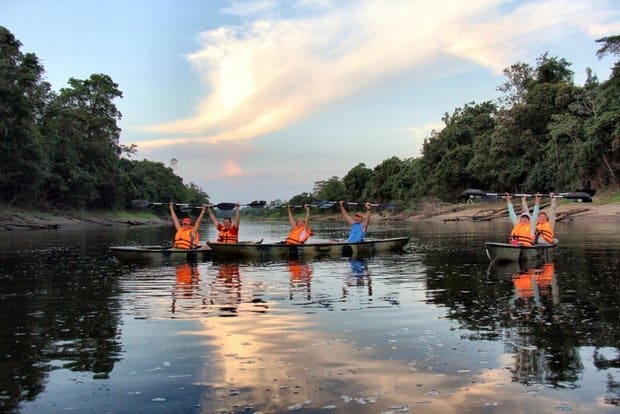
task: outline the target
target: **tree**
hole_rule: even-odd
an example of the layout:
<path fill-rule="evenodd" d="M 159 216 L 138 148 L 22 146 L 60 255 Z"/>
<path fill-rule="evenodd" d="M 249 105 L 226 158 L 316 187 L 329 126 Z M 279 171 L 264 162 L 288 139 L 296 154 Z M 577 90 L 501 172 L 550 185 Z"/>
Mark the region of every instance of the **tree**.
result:
<path fill-rule="evenodd" d="M 372 175 L 372 170 L 366 167 L 365 163 L 360 163 L 354 167 L 344 176 L 342 181 L 344 185 L 347 199 L 354 200 L 359 200 L 363 198 L 368 181 Z"/>
<path fill-rule="evenodd" d="M 0 200 L 10 203 L 25 203 L 37 200 L 47 161 L 41 143 L 39 124 L 41 112 L 49 95 L 50 87 L 42 78 L 44 71 L 36 56 L 30 53 L 24 54 L 20 51 L 21 43 L 4 27 L 0 26 Z"/>
<path fill-rule="evenodd" d="M 69 79 L 70 87 L 61 89 L 59 94 L 49 103 L 44 122 L 47 146 L 51 159 L 51 165 L 47 180 L 48 197 L 55 202 L 63 200 L 79 208 L 96 207 L 113 208 L 122 206 L 123 199 L 119 193 L 119 157 L 123 150 L 119 143 L 120 129 L 116 123 L 122 116 L 112 101 L 123 94 L 109 76 L 101 74 L 92 74 L 88 80 Z"/>
<path fill-rule="evenodd" d="M 620 35 L 610 36 L 601 38 L 596 40 L 597 43 L 602 43 L 603 45 L 596 53 L 597 57 L 600 59 L 609 54 L 616 55 L 620 55 Z"/>

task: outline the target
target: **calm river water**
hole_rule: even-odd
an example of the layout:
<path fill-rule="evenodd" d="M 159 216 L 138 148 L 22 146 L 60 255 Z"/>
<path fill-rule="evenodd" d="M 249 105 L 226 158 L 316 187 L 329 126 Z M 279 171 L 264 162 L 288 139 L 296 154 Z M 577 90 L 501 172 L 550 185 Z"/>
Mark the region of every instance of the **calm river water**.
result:
<path fill-rule="evenodd" d="M 157 244 L 171 240 L 172 227 L 130 228 L 89 231 L 49 231 L 0 234 L 0 411 L 27 413 L 258 413 L 559 413 L 620 413 L 620 296 L 618 285 L 620 238 L 617 225 L 558 224 L 561 246 L 554 263 L 530 269 L 489 267 L 483 248 L 484 240 L 503 241 L 509 232 L 507 223 L 399 223 L 389 226 L 371 222 L 371 237 L 411 236 L 404 253 L 385 254 L 361 260 L 334 259 L 303 262 L 223 263 L 204 261 L 193 265 L 165 263 L 159 265 L 119 264 L 106 250 L 111 245 Z M 241 223 L 241 239 L 279 240 L 287 233 L 286 223 Z M 334 223 L 315 227 L 315 232 L 324 238 L 341 237 L 347 230 Z M 204 230 L 203 239 L 215 237 L 211 228 Z"/>

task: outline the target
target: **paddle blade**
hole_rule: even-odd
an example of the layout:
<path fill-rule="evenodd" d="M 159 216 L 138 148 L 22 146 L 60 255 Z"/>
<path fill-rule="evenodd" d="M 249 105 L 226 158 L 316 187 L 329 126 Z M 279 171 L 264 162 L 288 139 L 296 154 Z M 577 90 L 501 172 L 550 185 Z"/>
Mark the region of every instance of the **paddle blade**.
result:
<path fill-rule="evenodd" d="M 132 207 L 135 208 L 145 208 L 151 205 L 151 202 L 147 200 L 132 200 L 131 203 Z"/>
<path fill-rule="evenodd" d="M 235 203 L 219 203 L 215 205 L 215 207 L 221 210 L 231 210 L 235 208 L 237 204 Z"/>
<path fill-rule="evenodd" d="M 579 202 L 592 202 L 592 198 L 591 198 L 590 194 L 589 194 L 585 192 L 570 192 L 568 193 L 562 193 L 558 194 L 558 198 L 559 197 L 572 200 Z"/>
<path fill-rule="evenodd" d="M 467 198 L 470 197 L 482 197 L 487 195 L 486 193 L 480 190 L 476 189 L 466 189 L 462 194 L 462 196 Z"/>
<path fill-rule="evenodd" d="M 266 203 L 266 201 L 264 200 L 256 200 L 251 202 L 246 206 L 253 208 L 260 208 L 265 207 Z"/>

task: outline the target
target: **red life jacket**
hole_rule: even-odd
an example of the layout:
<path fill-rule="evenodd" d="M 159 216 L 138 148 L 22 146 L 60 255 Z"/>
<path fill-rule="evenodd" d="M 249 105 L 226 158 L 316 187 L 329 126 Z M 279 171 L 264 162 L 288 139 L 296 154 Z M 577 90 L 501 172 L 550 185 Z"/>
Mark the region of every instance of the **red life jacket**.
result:
<path fill-rule="evenodd" d="M 217 242 L 224 243 L 238 243 L 238 228 L 233 226 L 232 226 L 227 229 L 226 230 L 222 224 L 218 224 L 217 228 L 218 230 L 218 235 Z"/>

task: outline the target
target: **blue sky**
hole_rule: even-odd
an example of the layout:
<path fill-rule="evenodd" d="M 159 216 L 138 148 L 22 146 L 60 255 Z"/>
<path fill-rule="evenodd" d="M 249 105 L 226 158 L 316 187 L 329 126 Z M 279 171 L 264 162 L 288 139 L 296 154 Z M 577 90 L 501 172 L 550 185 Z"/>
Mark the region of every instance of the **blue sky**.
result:
<path fill-rule="evenodd" d="M 441 129 L 441 117 L 466 103 L 497 99 L 496 87 L 505 81 L 501 70 L 519 61 L 535 64 L 536 58 L 545 52 L 571 61 L 577 85 L 584 83 L 586 67 L 591 67 L 601 80 L 608 79 L 613 59 L 596 59 L 597 38 L 620 33 L 620 3 L 616 0 L 550 0 L 528 1 L 490 0 L 447 1 L 385 0 L 260 0 L 238 1 L 203 0 L 163 1 L 3 0 L 0 4 L 0 24 L 8 28 L 22 43 L 22 52 L 35 52 L 46 69 L 46 78 L 56 91 L 65 86 L 70 77 L 85 79 L 95 72 L 110 75 L 125 96 L 116 102 L 123 115 L 121 143 L 138 145 L 137 159 L 160 161 L 168 165 L 176 158 L 175 173 L 205 189 L 213 202 L 287 199 L 299 193 L 312 191 L 315 181 L 342 176 L 361 161 L 371 169 L 389 157 L 419 157 L 421 145 L 432 129 Z"/>

